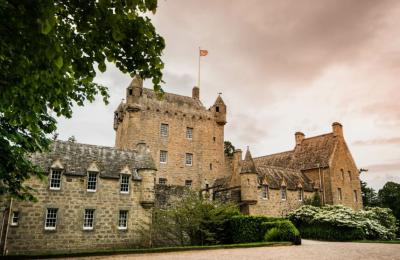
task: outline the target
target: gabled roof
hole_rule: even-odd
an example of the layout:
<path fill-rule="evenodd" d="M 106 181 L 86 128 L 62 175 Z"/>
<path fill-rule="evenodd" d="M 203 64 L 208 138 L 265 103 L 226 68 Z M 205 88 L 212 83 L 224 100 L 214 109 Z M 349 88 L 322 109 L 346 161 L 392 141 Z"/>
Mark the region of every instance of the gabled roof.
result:
<path fill-rule="evenodd" d="M 149 151 L 143 151 L 139 152 L 135 150 L 126 151 L 110 147 L 99 146 L 62 141 L 55 141 L 51 146 L 50 151 L 46 153 L 36 153 L 31 156 L 31 161 L 42 168 L 43 170 L 48 172 L 50 168 L 55 161 L 62 165 L 65 175 L 80 176 L 86 176 L 88 168 L 92 165 L 94 165 L 98 168 L 100 177 L 107 178 L 119 178 L 123 169 L 128 167 L 132 173 L 134 178 L 136 175 L 136 169 L 156 169 L 154 162 Z"/>
<path fill-rule="evenodd" d="M 329 167 L 329 162 L 332 155 L 334 151 L 336 145 L 339 139 L 332 134 L 334 133 L 330 133 L 303 139 L 302 144 L 296 146 L 293 150 L 275 154 L 268 155 L 260 157 L 253 159 L 257 166 L 266 165 L 299 170 L 303 170 L 312 169 L 320 167 Z"/>
<path fill-rule="evenodd" d="M 306 191 L 313 191 L 313 186 L 310 180 L 303 174 L 300 171 L 296 170 L 289 169 L 271 166 L 265 165 L 258 165 L 257 168 L 259 183 L 262 184 L 267 184 L 270 188 L 275 189 L 280 189 L 282 183 L 286 183 L 286 188 L 290 190 L 298 190 L 299 185 Z"/>

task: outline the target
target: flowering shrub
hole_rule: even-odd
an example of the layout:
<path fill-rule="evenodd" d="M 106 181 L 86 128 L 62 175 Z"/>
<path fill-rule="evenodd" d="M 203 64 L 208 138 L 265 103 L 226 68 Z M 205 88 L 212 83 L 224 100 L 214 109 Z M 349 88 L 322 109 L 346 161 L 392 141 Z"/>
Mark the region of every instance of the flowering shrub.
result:
<path fill-rule="evenodd" d="M 370 239 L 376 239 L 389 240 L 395 238 L 396 226 L 396 220 L 390 209 L 380 208 L 366 208 L 365 210 L 355 211 L 350 208 L 339 205 L 329 205 L 322 207 L 317 207 L 305 205 L 289 213 L 288 217 L 299 229 L 303 237 L 307 238 L 337 240 Z M 351 233 L 345 234 L 342 232 L 332 232 L 336 229 L 341 230 Z M 320 233 L 317 229 L 321 230 Z"/>

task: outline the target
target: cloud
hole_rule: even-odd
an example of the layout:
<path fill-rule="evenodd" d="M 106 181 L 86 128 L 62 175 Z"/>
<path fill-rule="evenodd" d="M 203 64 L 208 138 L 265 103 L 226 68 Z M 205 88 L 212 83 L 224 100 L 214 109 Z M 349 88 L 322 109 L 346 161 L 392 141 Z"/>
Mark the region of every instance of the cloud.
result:
<path fill-rule="evenodd" d="M 375 172 L 392 171 L 398 171 L 400 175 L 400 162 L 395 162 L 395 163 L 377 164 L 369 165 L 364 168 L 369 169 L 367 170 Z"/>
<path fill-rule="evenodd" d="M 395 145 L 400 144 L 400 137 L 397 137 L 393 138 L 384 138 L 368 140 L 360 140 L 353 142 L 353 145 L 362 145 L 360 146 L 369 145 Z"/>

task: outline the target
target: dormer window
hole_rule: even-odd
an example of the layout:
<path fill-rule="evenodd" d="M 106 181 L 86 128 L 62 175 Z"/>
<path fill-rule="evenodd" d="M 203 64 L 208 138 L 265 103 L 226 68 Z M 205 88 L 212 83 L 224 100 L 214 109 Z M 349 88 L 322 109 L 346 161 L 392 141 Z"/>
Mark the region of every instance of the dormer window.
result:
<path fill-rule="evenodd" d="M 59 169 L 51 169 L 50 178 L 50 190 L 60 190 L 61 184 L 61 177 L 62 171 Z"/>
<path fill-rule="evenodd" d="M 97 172 L 88 172 L 87 181 L 87 191 L 90 192 L 95 192 L 97 187 Z"/>
<path fill-rule="evenodd" d="M 130 175 L 124 174 L 121 176 L 120 191 L 121 193 L 125 193 L 125 194 L 129 193 L 129 189 Z"/>

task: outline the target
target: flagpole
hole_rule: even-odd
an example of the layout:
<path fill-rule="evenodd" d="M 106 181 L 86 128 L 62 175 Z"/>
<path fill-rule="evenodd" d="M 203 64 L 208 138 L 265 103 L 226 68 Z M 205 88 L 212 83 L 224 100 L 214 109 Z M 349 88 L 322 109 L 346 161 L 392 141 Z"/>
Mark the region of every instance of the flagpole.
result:
<path fill-rule="evenodd" d="M 198 57 L 198 78 L 197 87 L 200 88 L 200 57 L 201 59 L 200 52 L 201 48 L 199 46 Z"/>

